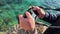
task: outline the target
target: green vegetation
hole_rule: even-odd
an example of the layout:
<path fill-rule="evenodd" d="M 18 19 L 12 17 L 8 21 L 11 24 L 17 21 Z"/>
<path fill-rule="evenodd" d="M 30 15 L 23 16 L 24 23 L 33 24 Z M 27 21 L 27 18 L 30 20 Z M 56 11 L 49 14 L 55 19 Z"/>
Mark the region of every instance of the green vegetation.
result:
<path fill-rule="evenodd" d="M 19 15 L 24 13 L 25 11 L 26 13 L 26 9 L 27 10 L 29 6 L 40 6 L 41 4 L 40 5 L 40 0 L 0 0 L 0 31 L 6 31 L 10 28 L 15 24 L 18 24 L 17 18 L 15 18 Z"/>

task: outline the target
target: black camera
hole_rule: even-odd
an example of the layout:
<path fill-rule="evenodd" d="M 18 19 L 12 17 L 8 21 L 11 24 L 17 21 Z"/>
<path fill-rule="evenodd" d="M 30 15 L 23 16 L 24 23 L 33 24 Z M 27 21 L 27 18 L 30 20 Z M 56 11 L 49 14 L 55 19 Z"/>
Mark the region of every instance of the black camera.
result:
<path fill-rule="evenodd" d="M 38 12 L 33 10 L 33 6 L 32 8 L 30 8 L 27 10 L 36 21 L 37 15 L 39 15 Z M 26 13 L 25 15 L 26 11 L 23 16 L 25 18 L 27 18 Z M 18 22 L 19 24 L 19 17 L 17 15 Z"/>
<path fill-rule="evenodd" d="M 35 7 L 31 7 L 33 8 L 30 8 L 27 10 L 35 20 L 35 23 L 38 24 L 39 24 L 36 20 L 37 16 L 39 15 L 37 11 L 32 9 Z M 23 17 L 26 18 L 27 18 L 25 12 Z"/>
<path fill-rule="evenodd" d="M 27 11 L 31 14 L 34 19 L 37 19 L 35 18 L 39 15 L 37 11 L 32 9 L 35 7 L 31 7 L 33 8 L 29 8 Z M 26 18 L 26 14 L 24 14 L 24 18 Z"/>

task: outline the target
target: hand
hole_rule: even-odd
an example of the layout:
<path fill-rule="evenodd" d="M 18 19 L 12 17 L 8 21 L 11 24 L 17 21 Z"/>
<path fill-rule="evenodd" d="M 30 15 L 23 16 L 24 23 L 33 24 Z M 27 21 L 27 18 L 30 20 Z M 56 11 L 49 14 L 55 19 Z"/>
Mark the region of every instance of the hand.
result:
<path fill-rule="evenodd" d="M 26 14 L 27 18 L 24 18 L 23 15 L 20 15 L 19 18 L 20 26 L 25 30 L 33 30 L 35 27 L 35 22 L 33 18 L 32 17 L 29 12 L 26 12 Z"/>
<path fill-rule="evenodd" d="M 30 6 L 29 8 L 32 8 L 33 7 L 33 10 L 38 12 L 39 15 L 36 15 L 40 18 L 44 18 L 45 14 L 45 13 L 42 9 L 37 6 Z"/>

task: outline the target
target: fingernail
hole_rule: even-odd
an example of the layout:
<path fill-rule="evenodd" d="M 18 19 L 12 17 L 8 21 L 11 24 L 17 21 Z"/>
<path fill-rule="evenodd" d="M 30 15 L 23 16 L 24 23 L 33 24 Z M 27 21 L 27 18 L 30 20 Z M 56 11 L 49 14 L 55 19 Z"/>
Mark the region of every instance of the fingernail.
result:
<path fill-rule="evenodd" d="M 22 15 L 18 16 L 20 17 L 24 16 Z"/>
<path fill-rule="evenodd" d="M 29 12 L 26 12 L 27 15 Z"/>

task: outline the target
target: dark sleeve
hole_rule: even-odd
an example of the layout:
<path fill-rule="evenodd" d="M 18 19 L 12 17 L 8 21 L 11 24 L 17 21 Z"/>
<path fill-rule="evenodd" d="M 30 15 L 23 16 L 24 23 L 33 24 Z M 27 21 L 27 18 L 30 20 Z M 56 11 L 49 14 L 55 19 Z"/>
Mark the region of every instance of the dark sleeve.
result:
<path fill-rule="evenodd" d="M 60 19 L 60 12 L 58 12 L 55 14 L 49 13 L 51 12 L 46 12 L 45 17 L 42 19 L 50 23 L 53 23 L 58 20 L 59 17 Z"/>

